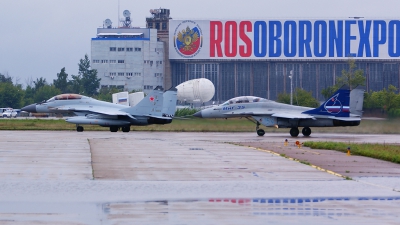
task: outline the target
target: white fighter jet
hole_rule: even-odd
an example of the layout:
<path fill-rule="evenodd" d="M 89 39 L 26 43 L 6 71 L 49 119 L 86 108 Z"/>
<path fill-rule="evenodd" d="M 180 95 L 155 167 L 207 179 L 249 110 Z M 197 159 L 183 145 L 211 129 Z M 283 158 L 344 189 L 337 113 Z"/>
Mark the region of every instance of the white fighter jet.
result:
<path fill-rule="evenodd" d="M 193 116 L 204 118 L 225 118 L 244 117 L 256 123 L 256 131 L 259 136 L 263 136 L 266 132 L 258 127 L 262 124 L 267 127 L 286 128 L 290 128 L 290 136 L 297 137 L 299 133 L 298 127 L 303 127 L 302 132 L 303 136 L 310 136 L 311 132 L 310 127 L 323 127 L 346 126 L 358 126 L 361 120 L 364 94 L 364 90 L 360 87 L 350 91 L 347 87 L 343 87 L 337 91 L 325 102 L 318 108 L 313 108 L 296 106 L 280 103 L 262 98 L 251 96 L 244 96 L 233 98 L 220 105 L 204 109 L 194 114 Z"/>
<path fill-rule="evenodd" d="M 140 126 L 154 124 L 170 124 L 175 113 L 177 97 L 177 90 L 173 88 L 165 92 L 161 87 L 157 87 L 136 105 L 132 107 L 98 100 L 85 96 L 77 94 L 60 94 L 40 103 L 37 103 L 26 106 L 20 110 L 33 113 L 72 113 L 77 116 L 67 118 L 66 122 L 76 124 L 76 130 L 81 133 L 84 129 L 81 125 L 85 124 L 98 125 L 105 127 L 109 127 L 111 132 L 116 132 L 121 128 L 123 132 L 129 132 L 131 124 Z"/>

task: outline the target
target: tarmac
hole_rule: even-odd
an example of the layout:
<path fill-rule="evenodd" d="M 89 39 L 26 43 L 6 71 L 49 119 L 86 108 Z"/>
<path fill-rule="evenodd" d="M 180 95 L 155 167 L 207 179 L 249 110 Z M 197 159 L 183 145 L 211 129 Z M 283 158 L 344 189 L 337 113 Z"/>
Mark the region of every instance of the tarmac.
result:
<path fill-rule="evenodd" d="M 0 224 L 264 224 L 268 223 L 283 224 L 384 224 L 400 224 L 398 209 L 400 205 L 400 165 L 359 156 L 348 156 L 344 153 L 325 150 L 317 150 L 294 147 L 294 141 L 331 141 L 400 144 L 400 135 L 314 134 L 310 137 L 289 138 L 289 134 L 267 134 L 260 138 L 254 132 L 242 133 L 146 132 L 115 133 L 107 132 L 46 131 L 0 131 Z M 289 146 L 284 146 L 284 139 L 289 139 Z"/>

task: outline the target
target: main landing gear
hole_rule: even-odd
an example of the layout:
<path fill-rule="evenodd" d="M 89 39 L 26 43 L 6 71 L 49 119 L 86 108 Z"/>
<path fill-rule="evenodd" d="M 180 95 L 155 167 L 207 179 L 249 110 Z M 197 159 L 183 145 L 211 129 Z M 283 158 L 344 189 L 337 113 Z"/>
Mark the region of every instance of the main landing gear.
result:
<path fill-rule="evenodd" d="M 116 126 L 111 126 L 110 129 L 111 132 L 119 132 L 117 131 L 121 128 L 120 127 Z M 129 132 L 130 130 L 130 126 L 123 126 L 125 127 L 121 127 L 122 132 Z"/>
<path fill-rule="evenodd" d="M 290 135 L 293 137 L 297 137 L 299 134 L 299 129 L 296 127 L 294 127 L 290 129 Z M 310 136 L 311 133 L 311 129 L 308 127 L 304 127 L 302 130 L 302 134 L 307 137 Z"/>
<path fill-rule="evenodd" d="M 310 136 L 311 132 L 311 129 L 308 127 L 304 127 L 302 130 L 302 134 L 307 137 Z"/>
<path fill-rule="evenodd" d="M 259 127 L 260 123 L 257 121 L 256 131 L 258 136 L 264 136 L 265 132 L 263 129 L 259 129 Z"/>
<path fill-rule="evenodd" d="M 85 129 L 81 126 L 77 125 L 76 128 L 77 132 L 83 132 L 84 130 Z"/>

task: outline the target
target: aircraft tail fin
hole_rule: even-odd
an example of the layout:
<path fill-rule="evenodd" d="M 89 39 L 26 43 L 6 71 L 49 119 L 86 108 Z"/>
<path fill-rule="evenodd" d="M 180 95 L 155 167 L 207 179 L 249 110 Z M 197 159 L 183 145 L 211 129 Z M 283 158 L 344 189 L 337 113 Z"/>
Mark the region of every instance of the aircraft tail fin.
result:
<path fill-rule="evenodd" d="M 329 99 L 320 106 L 317 108 L 303 112 L 305 114 L 322 115 L 340 117 L 349 117 L 350 115 L 350 92 L 349 88 L 345 86 L 336 91 Z"/>
<path fill-rule="evenodd" d="M 176 109 L 177 95 L 177 89 L 173 87 L 165 92 L 163 95 L 163 104 L 162 115 L 165 117 L 173 117 L 175 113 Z"/>
<path fill-rule="evenodd" d="M 364 92 L 364 87 L 362 86 L 358 86 L 350 92 L 350 113 L 357 115 L 361 117 L 363 113 L 362 108 L 363 110 Z"/>
<path fill-rule="evenodd" d="M 150 92 L 150 93 L 134 106 L 129 108 L 123 109 L 120 111 L 124 111 L 132 115 L 147 115 L 158 116 L 162 116 L 163 100 L 163 88 L 159 86 L 158 85 L 155 89 Z"/>

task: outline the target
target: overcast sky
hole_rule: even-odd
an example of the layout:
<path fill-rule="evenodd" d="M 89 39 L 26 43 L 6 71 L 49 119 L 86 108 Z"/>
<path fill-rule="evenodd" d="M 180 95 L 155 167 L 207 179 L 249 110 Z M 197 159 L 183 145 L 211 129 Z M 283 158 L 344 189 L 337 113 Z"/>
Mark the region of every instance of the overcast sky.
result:
<path fill-rule="evenodd" d="M 176 19 L 248 19 L 291 18 L 295 19 L 304 18 L 346 18 L 354 16 L 362 16 L 366 18 L 400 18 L 400 0 L 275 0 L 211 0 L 193 1 L 171 0 L 147 0 L 143 1 L 131 0 L 70 0 L 66 1 L 56 0 L 27 0 L 23 1 L 17 0 L 0 0 L 0 73 L 7 74 L 24 85 L 30 78 L 35 79 L 43 76 L 50 84 L 64 66 L 69 75 L 78 73 L 78 62 L 86 54 L 90 55 L 91 38 L 96 37 L 96 28 L 102 26 L 104 20 L 108 18 L 113 21 L 113 26 L 117 25 L 118 14 L 122 19 L 122 11 L 128 9 L 131 13 L 132 26 L 145 26 L 145 18 L 151 15 L 148 10 L 159 8 L 167 8 L 171 10 L 171 18 Z"/>

